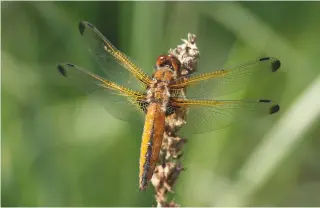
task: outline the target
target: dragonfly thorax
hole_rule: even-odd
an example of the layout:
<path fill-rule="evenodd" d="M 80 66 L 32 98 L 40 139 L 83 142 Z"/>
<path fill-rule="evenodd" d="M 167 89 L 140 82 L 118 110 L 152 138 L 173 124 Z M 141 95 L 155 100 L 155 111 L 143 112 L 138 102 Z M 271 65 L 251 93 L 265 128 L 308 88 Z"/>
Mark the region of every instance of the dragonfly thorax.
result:
<path fill-rule="evenodd" d="M 151 83 L 147 91 L 147 101 L 150 103 L 158 103 L 161 105 L 161 109 L 165 112 L 169 101 L 170 95 L 169 83 L 174 79 L 175 72 L 170 71 L 167 67 L 161 67 L 153 74 L 153 78 Z"/>

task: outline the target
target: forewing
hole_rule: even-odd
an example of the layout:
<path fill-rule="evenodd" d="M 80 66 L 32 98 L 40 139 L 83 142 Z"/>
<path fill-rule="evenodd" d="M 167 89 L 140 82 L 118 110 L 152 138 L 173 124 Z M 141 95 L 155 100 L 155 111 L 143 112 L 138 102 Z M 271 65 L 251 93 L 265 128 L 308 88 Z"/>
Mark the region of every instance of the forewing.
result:
<path fill-rule="evenodd" d="M 271 77 L 273 73 L 279 69 L 281 64 L 279 60 L 271 57 L 267 57 L 254 61 L 248 62 L 244 64 L 234 67 L 224 69 L 202 74 L 189 77 L 183 77 L 177 80 L 170 85 L 171 88 L 174 89 L 186 88 L 187 97 L 200 98 L 214 98 L 218 97 L 222 95 L 226 95 L 244 89 L 249 83 L 252 78 L 254 78 L 261 81 L 261 82 L 266 81 Z"/>
<path fill-rule="evenodd" d="M 80 33 L 83 37 L 88 46 L 89 51 L 97 62 L 102 72 L 101 76 L 105 77 L 110 80 L 114 81 L 124 86 L 129 87 L 134 89 L 138 89 L 142 86 L 144 89 L 151 81 L 150 77 L 141 69 L 128 57 L 123 53 L 116 48 L 97 28 L 88 22 L 83 21 L 79 23 L 79 29 Z"/>
<path fill-rule="evenodd" d="M 71 64 L 59 64 L 58 67 L 58 71 L 65 77 L 69 78 L 71 84 L 76 86 L 86 93 L 92 98 L 99 101 L 106 109 L 110 114 L 117 118 L 122 120 L 127 121 L 132 119 L 142 121 L 144 112 L 146 112 L 147 106 L 148 105 L 145 99 L 145 95 L 139 92 L 135 91 L 129 89 L 116 84 L 97 75 L 83 69 L 75 65 Z"/>
<path fill-rule="evenodd" d="M 242 121 L 246 118 L 261 118 L 261 116 L 266 116 L 278 112 L 280 108 L 279 105 L 269 100 L 193 100 L 173 99 L 171 105 L 189 109 L 188 110 L 186 120 L 186 124 L 183 125 L 179 132 L 179 133 L 184 134 L 193 134 L 202 133 L 224 128 L 236 123 Z"/>

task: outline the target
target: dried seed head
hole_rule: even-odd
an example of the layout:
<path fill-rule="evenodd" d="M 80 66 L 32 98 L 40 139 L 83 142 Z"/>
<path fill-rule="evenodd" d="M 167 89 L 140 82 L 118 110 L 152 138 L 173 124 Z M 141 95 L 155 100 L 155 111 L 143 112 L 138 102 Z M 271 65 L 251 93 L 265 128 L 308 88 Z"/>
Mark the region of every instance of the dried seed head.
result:
<path fill-rule="evenodd" d="M 186 123 L 186 117 L 187 109 L 183 108 L 179 108 L 172 114 L 166 117 L 165 121 L 166 129 L 162 143 L 160 159 L 160 165 L 157 166 L 152 177 L 151 182 L 155 188 L 156 192 L 155 198 L 156 198 L 158 207 L 178 207 L 180 206 L 172 201 L 167 203 L 167 192 L 172 192 L 174 184 L 175 185 L 180 174 L 184 169 L 178 159 L 182 156 L 183 152 L 182 149 L 187 140 L 176 135 L 177 131 Z M 182 39 L 183 44 L 179 45 L 174 49 L 169 49 L 169 54 L 175 56 L 181 62 L 181 75 L 189 75 L 195 72 L 197 68 L 197 60 L 199 57 L 199 51 L 196 45 L 196 36 L 188 32 L 188 40 Z M 183 89 L 172 92 L 175 96 L 186 99 L 185 93 L 185 89 Z M 188 80 L 188 76 L 184 78 Z"/>
<path fill-rule="evenodd" d="M 153 175 L 151 182 L 155 188 L 156 192 L 156 199 L 158 203 L 158 206 L 164 207 L 176 205 L 175 206 L 179 206 L 173 202 L 167 203 L 166 200 L 166 193 L 168 192 L 172 192 L 174 184 L 175 184 L 181 171 L 185 170 L 184 169 L 180 163 L 170 162 L 165 164 L 167 165 L 164 168 L 161 164 L 156 167 L 156 170 Z"/>
<path fill-rule="evenodd" d="M 200 54 L 197 46 L 196 45 L 196 35 L 189 33 L 188 34 L 188 38 L 187 40 L 183 39 L 181 39 L 184 43 L 180 45 L 179 45 L 174 49 L 170 49 L 168 53 L 177 57 L 181 63 L 183 69 L 182 70 L 181 74 L 184 75 L 190 74 L 196 71 L 197 69 L 197 59 L 199 58 Z"/>
<path fill-rule="evenodd" d="M 165 131 L 164 135 L 164 139 L 163 139 L 161 151 L 163 152 L 165 160 L 176 159 L 180 158 L 182 156 L 183 152 L 182 150 L 184 145 L 187 141 L 187 140 L 177 136 L 172 136 L 168 135 Z"/>

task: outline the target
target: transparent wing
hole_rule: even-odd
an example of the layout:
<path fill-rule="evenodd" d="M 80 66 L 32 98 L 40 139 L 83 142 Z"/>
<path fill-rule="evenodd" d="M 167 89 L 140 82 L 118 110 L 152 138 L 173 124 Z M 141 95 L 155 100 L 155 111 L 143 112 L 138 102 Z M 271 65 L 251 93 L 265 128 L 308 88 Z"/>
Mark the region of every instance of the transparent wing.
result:
<path fill-rule="evenodd" d="M 65 77 L 69 78 L 71 83 L 72 84 L 78 87 L 87 94 L 94 99 L 98 100 L 107 110 L 110 114 L 119 119 L 126 121 L 133 119 L 134 120 L 143 121 L 143 113 L 146 113 L 148 103 L 144 100 L 146 99 L 144 94 L 136 91 L 134 91 L 116 84 L 101 77 L 97 75 L 87 71 L 75 65 L 67 63 L 58 65 L 58 71 Z"/>
<path fill-rule="evenodd" d="M 214 98 L 223 95 L 229 94 L 240 90 L 247 86 L 252 78 L 254 78 L 262 82 L 267 81 L 270 76 L 279 69 L 281 64 L 279 60 L 271 57 L 266 57 L 258 60 L 249 62 L 232 68 L 228 68 L 198 75 L 194 75 L 189 77 L 182 77 L 177 80 L 169 86 L 173 89 L 179 89 L 187 87 L 186 92 L 187 97 L 202 98 Z"/>
<path fill-rule="evenodd" d="M 232 124 L 243 121 L 244 118 L 248 118 L 266 116 L 270 114 L 273 114 L 279 111 L 280 107 L 279 105 L 269 100 L 264 99 L 260 100 L 193 100 L 173 99 L 171 103 L 172 107 L 177 107 L 184 108 L 188 109 L 186 120 L 186 124 L 180 129 L 179 133 L 184 134 L 191 134 L 202 133 L 224 128 L 229 126 Z"/>
<path fill-rule="evenodd" d="M 88 46 L 89 51 L 97 62 L 102 70 L 101 76 L 105 77 L 110 80 L 115 81 L 121 85 L 135 89 L 140 89 L 138 88 L 142 86 L 144 89 L 151 81 L 150 77 L 145 73 L 128 57 L 123 53 L 118 50 L 111 42 L 107 40 L 103 34 L 94 26 L 87 22 L 83 21 L 79 23 L 79 29 L 80 33 L 84 38 Z"/>

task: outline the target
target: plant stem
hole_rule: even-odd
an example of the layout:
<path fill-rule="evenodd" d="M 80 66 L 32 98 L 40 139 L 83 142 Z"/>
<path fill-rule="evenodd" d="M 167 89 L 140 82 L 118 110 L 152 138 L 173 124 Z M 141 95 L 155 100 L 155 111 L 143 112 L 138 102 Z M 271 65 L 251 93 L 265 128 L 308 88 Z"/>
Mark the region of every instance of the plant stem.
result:
<path fill-rule="evenodd" d="M 162 149 L 160 155 L 160 161 L 155 170 L 151 181 L 156 191 L 155 197 L 157 202 L 157 207 L 178 207 L 179 205 L 172 201 L 167 203 L 167 193 L 172 192 L 173 188 L 177 181 L 180 174 L 184 169 L 181 163 L 180 159 L 183 154 L 183 147 L 187 140 L 176 135 L 177 131 L 186 123 L 186 117 L 187 109 L 182 108 L 177 110 L 172 114 L 166 117 L 166 129 L 163 140 L 162 145 Z M 178 58 L 181 63 L 181 75 L 187 75 L 191 74 L 196 71 L 197 67 L 197 60 L 199 57 L 199 51 L 195 43 L 196 37 L 195 35 L 188 33 L 188 40 L 182 39 L 183 44 L 179 45 L 174 49 L 169 49 L 169 54 L 174 56 Z M 187 89 L 183 89 L 178 92 L 179 97 L 186 99 L 185 94 Z"/>

